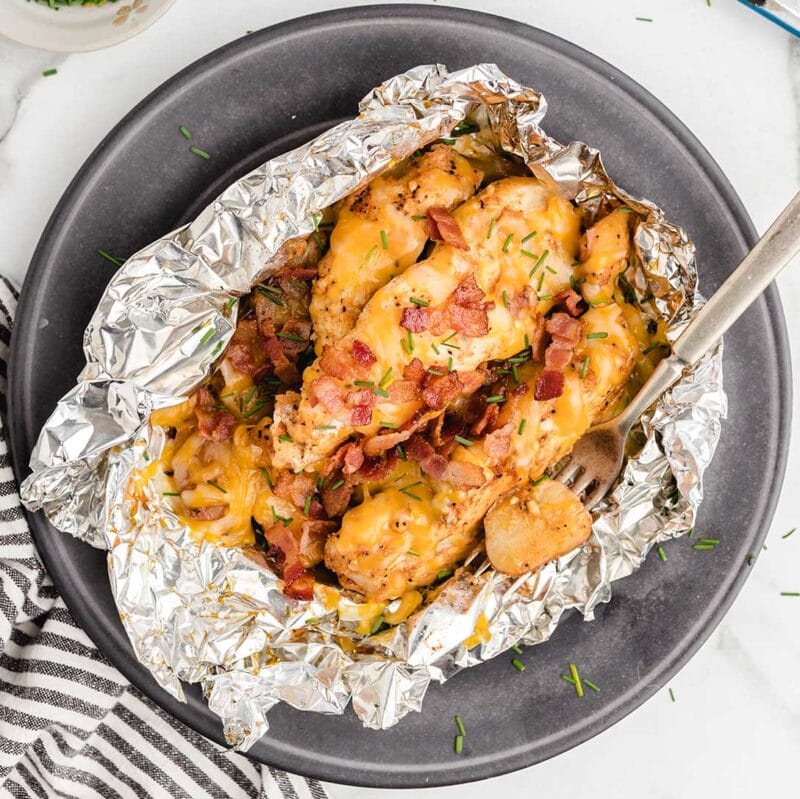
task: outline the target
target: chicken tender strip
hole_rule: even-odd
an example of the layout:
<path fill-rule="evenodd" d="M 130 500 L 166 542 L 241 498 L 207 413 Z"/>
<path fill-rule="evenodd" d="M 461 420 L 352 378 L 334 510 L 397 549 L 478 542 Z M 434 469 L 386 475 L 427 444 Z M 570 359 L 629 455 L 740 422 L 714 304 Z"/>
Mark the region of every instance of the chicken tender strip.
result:
<path fill-rule="evenodd" d="M 348 354 L 356 343 L 374 355 L 374 362 L 359 375 L 362 381 L 386 387 L 387 374 L 397 380 L 413 358 L 419 358 L 424 367 L 468 371 L 492 359 L 504 359 L 525 348 L 528 332 L 537 329 L 536 320 L 551 307 L 553 295 L 570 286 L 578 243 L 580 220 L 571 203 L 532 177 L 512 177 L 495 182 L 455 210 L 453 216 L 469 249 L 464 250 L 445 243 L 437 245 L 429 259 L 413 265 L 376 292 L 364 309 L 353 330 L 336 345 L 336 349 Z M 339 444 L 355 432 L 373 436 L 384 420 L 401 427 L 421 406 L 421 398 L 394 404 L 380 393 L 369 424 L 355 426 L 346 418 L 336 418 L 314 394 L 315 383 L 323 374 L 319 359 L 305 370 L 301 395 L 286 393 L 277 401 L 272 432 L 277 468 L 305 469 L 331 453 Z M 412 298 L 431 307 L 446 305 L 455 289 L 471 276 L 485 295 L 483 299 L 492 305 L 488 310 L 488 335 L 469 336 L 453 331 L 435 336 L 429 331 L 412 333 L 400 326 L 404 310 L 415 307 Z M 331 379 L 343 396 L 351 388 L 349 381 L 325 376 L 329 388 Z"/>
<path fill-rule="evenodd" d="M 318 355 L 328 346 L 333 345 L 353 328 L 366 303 L 378 289 L 417 260 L 428 238 L 425 221 L 426 211 L 432 207 L 454 208 L 475 194 L 483 175 L 451 147 L 443 144 L 433 146 L 430 150 L 405 162 L 399 167 L 376 178 L 358 193 L 345 199 L 338 210 L 338 217 L 330 239 L 330 248 L 319 264 L 319 277 L 314 286 L 310 310 L 315 333 L 315 348 Z"/>
<path fill-rule="evenodd" d="M 495 431 L 470 447 L 458 447 L 452 459 L 479 464 L 487 478 L 483 486 L 463 491 L 414 471 L 414 464 L 402 464 L 403 480 L 392 479 L 387 488 L 344 514 L 340 530 L 329 537 L 325 549 L 325 564 L 338 575 L 342 585 L 381 602 L 400 596 L 407 590 L 432 583 L 441 571 L 457 565 L 470 551 L 481 534 L 481 521 L 496 499 L 541 473 L 568 453 L 585 430 L 614 402 L 631 374 L 638 347 L 619 306 L 614 304 L 591 309 L 582 317 L 586 327 L 572 363 L 566 370 L 564 392 L 559 398 L 545 401 L 534 400 L 534 385 L 542 367 L 537 364 L 525 364 L 519 378 L 529 386 L 525 395 L 510 398 L 504 405 Z M 587 338 L 591 333 L 608 333 L 605 338 Z M 583 364 L 587 356 L 590 362 L 584 372 Z M 527 421 L 520 433 L 522 419 Z"/>

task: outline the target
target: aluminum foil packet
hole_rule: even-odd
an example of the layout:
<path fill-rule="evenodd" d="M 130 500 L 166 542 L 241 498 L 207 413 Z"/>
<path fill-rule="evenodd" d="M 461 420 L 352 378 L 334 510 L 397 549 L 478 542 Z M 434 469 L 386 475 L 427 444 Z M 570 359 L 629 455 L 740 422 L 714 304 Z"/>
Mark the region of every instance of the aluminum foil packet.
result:
<path fill-rule="evenodd" d="M 222 718 L 229 743 L 244 751 L 268 730 L 267 711 L 281 700 L 303 710 L 341 714 L 349 703 L 367 728 L 389 728 L 410 711 L 419 711 L 431 680 L 441 682 L 518 644 L 538 644 L 550 638 L 564 612 L 573 608 L 590 620 L 597 605 L 610 599 L 612 582 L 635 571 L 654 544 L 689 531 L 702 496 L 701 478 L 713 455 L 726 409 L 719 350 L 703 358 L 641 421 L 641 450 L 628 460 L 616 487 L 596 513 L 592 536 L 582 547 L 516 580 L 495 572 L 478 549 L 427 603 L 400 625 L 375 635 L 357 635 L 355 620 L 364 616 L 364 605 L 336 589 L 321 590 L 308 603 L 285 598 L 280 579 L 236 549 L 196 543 L 156 490 L 130 491 L 147 462 L 159 457 L 165 434 L 147 423 L 152 410 L 180 402 L 205 379 L 236 328 L 236 299 L 271 271 L 270 260 L 287 240 L 313 232 L 314 216 L 414 151 L 444 136 L 466 117 L 478 123 L 493 145 L 523 158 L 538 175 L 550 178 L 592 218 L 612 206 L 627 205 L 636 216 L 635 249 L 627 274 L 637 303 L 648 316 L 665 320 L 672 341 L 700 306 L 694 248 L 684 231 L 666 221 L 660 208 L 624 193 L 606 174 L 598 151 L 578 141 L 564 146 L 547 136 L 541 125 L 547 106 L 542 95 L 515 82 L 490 63 L 451 72 L 441 65 L 420 66 L 386 81 L 363 98 L 358 116 L 252 171 L 223 192 L 195 221 L 167 235 L 132 256 L 112 278 L 84 335 L 86 364 L 75 387 L 59 403 L 40 434 L 21 493 L 27 508 L 44 511 L 55 526 L 108 551 L 109 576 L 119 612 L 136 654 L 166 690 L 183 699 L 181 681 L 201 682 L 211 708 Z M 476 644 L 476 624 L 485 632 Z"/>

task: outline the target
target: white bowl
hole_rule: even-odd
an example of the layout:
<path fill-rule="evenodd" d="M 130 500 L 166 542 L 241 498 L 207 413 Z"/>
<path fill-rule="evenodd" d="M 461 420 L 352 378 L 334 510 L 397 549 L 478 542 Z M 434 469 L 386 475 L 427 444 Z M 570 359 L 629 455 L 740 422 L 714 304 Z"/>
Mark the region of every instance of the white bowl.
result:
<path fill-rule="evenodd" d="M 142 31 L 162 16 L 176 0 L 120 0 L 99 6 L 89 5 L 62 6 L 55 10 L 46 4 L 25 0 L 0 0 L 0 34 L 33 47 L 58 52 L 77 52 L 94 50 L 114 45 L 131 37 Z"/>

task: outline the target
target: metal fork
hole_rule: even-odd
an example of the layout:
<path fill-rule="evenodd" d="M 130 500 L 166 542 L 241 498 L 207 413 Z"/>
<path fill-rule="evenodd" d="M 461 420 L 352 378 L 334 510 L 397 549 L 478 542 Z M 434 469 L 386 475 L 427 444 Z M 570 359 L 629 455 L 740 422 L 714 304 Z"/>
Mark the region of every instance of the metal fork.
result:
<path fill-rule="evenodd" d="M 798 193 L 755 246 L 686 328 L 672 346 L 670 355 L 660 362 L 649 379 L 622 413 L 610 420 L 592 427 L 576 443 L 566 464 L 551 476 L 567 485 L 580 496 L 585 507 L 590 510 L 607 494 L 621 472 L 626 438 L 641 415 L 676 382 L 687 368 L 693 365 L 716 344 L 724 333 L 761 294 L 781 270 L 800 250 L 800 193 Z"/>

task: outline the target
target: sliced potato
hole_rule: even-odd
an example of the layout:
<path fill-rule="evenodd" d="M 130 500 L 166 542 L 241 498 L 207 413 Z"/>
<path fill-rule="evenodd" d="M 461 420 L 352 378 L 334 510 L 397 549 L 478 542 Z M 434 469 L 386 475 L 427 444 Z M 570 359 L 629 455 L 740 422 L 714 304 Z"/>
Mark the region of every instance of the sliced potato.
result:
<path fill-rule="evenodd" d="M 503 573 L 513 576 L 521 575 L 567 553 L 587 540 L 591 532 L 592 519 L 575 493 L 561 483 L 553 480 L 547 480 L 537 485 L 529 485 L 502 497 L 489 511 L 484 520 L 487 554 L 494 568 Z"/>

